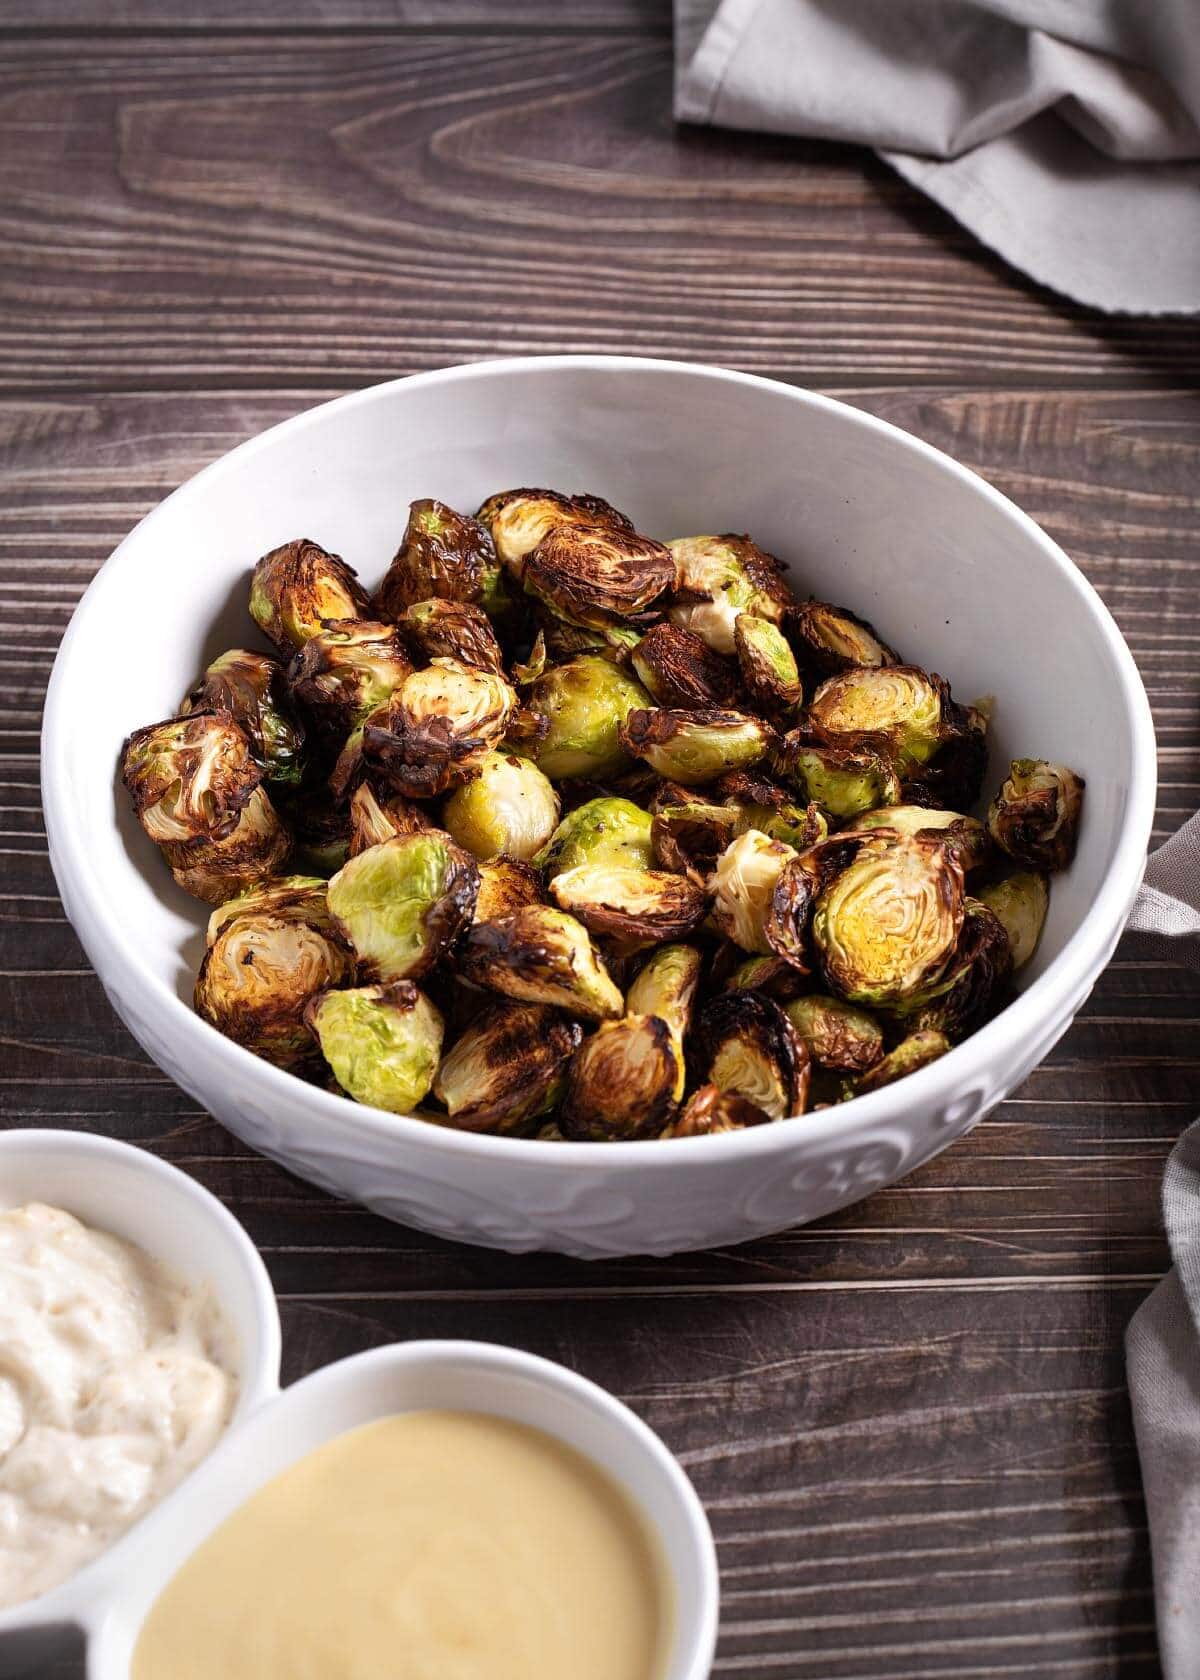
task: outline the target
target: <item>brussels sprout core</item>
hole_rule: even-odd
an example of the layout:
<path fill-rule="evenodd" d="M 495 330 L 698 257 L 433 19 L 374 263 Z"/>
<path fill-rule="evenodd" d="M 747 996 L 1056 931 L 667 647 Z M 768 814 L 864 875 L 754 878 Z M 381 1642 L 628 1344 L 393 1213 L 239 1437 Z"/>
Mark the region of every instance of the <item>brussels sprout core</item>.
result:
<path fill-rule="evenodd" d="M 327 991 L 309 1003 L 304 1016 L 340 1086 L 358 1102 L 394 1113 L 409 1113 L 429 1092 L 439 1064 L 444 1026 L 439 1010 L 410 982 L 401 981 L 356 989 Z"/>
<path fill-rule="evenodd" d="M 326 621 L 370 617 L 370 602 L 351 567 L 310 539 L 298 539 L 269 552 L 255 565 L 249 600 L 250 616 L 275 645 L 288 655 L 320 631 Z"/>
<path fill-rule="evenodd" d="M 329 911 L 358 957 L 362 974 L 373 979 L 392 980 L 417 977 L 426 972 L 470 921 L 479 885 L 475 862 L 443 833 L 433 830 L 386 840 L 349 860 L 327 885 Z"/>
<path fill-rule="evenodd" d="M 649 697 L 639 683 L 606 658 L 598 655 L 581 655 L 547 671 L 529 690 L 528 705 L 549 719 L 549 731 L 537 749 L 537 763 L 545 774 L 555 780 L 582 777 L 600 778 L 618 772 L 628 764 L 628 757 L 617 735 L 628 714 L 649 703 Z"/>
<path fill-rule="evenodd" d="M 502 854 L 521 860 L 530 859 L 552 837 L 558 821 L 560 802 L 549 780 L 531 761 L 510 753 L 493 752 L 483 761 L 478 777 L 455 790 L 446 801 L 443 814 L 444 825 L 453 838 L 479 859 L 490 859 Z"/>

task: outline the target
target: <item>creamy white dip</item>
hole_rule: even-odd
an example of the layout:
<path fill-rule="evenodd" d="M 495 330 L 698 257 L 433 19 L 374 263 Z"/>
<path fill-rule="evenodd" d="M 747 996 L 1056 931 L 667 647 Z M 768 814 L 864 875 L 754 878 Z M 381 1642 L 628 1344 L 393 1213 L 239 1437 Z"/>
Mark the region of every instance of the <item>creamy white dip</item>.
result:
<path fill-rule="evenodd" d="M 60 1209 L 34 1203 L 0 1213 L 0 1609 L 46 1592 L 105 1549 L 206 1456 L 229 1421 L 236 1390 L 229 1336 L 209 1289 L 191 1286 L 137 1248 L 87 1226 Z"/>

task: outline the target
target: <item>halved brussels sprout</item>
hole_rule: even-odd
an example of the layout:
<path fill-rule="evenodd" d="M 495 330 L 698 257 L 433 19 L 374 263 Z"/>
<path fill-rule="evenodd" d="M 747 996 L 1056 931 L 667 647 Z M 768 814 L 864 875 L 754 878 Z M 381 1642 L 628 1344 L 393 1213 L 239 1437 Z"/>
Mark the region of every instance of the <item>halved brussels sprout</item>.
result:
<path fill-rule="evenodd" d="M 497 556 L 520 582 L 525 558 L 555 526 L 569 524 L 598 525 L 632 532 L 632 524 L 625 516 L 601 498 L 588 495 L 567 496 L 556 491 L 533 488 L 521 488 L 498 493 L 488 498 L 479 509 L 476 517 L 490 532 Z"/>
<path fill-rule="evenodd" d="M 725 974 L 721 988 L 726 991 L 761 991 L 779 1002 L 790 1000 L 803 992 L 809 983 L 801 972 L 791 964 L 774 955 L 746 957 Z M 741 957 L 741 948 L 730 945 L 726 949 Z"/>
<path fill-rule="evenodd" d="M 328 621 L 370 617 L 370 601 L 352 569 L 338 556 L 331 554 L 311 539 L 297 539 L 271 551 L 257 562 L 252 578 L 249 602 L 250 616 L 267 637 L 287 654 L 300 647 Z"/>
<path fill-rule="evenodd" d="M 582 1028 L 550 1007 L 506 1001 L 488 1004 L 467 1026 L 443 1059 L 432 1087 L 434 1096 L 444 1104 L 456 1129 L 510 1134 L 528 1130 L 531 1122 L 554 1108 L 562 1091 L 567 1063 L 582 1041 Z"/>
<path fill-rule="evenodd" d="M 393 795 L 381 801 L 368 782 L 363 782 L 356 789 L 349 805 L 350 835 L 347 855 L 353 857 L 384 841 L 395 837 L 419 833 L 433 826 L 426 814 L 417 806 L 408 802 L 401 795 Z"/>
<path fill-rule="evenodd" d="M 585 864 L 607 864 L 646 869 L 653 867 L 652 820 L 649 814 L 631 801 L 620 797 L 602 796 L 587 801 L 564 816 L 545 845 L 533 860 L 536 866 L 545 870 L 547 879 Z"/>
<path fill-rule="evenodd" d="M 424 499 L 412 502 L 407 527 L 399 549 L 376 593 L 376 608 L 388 619 L 400 620 L 407 608 L 435 597 L 447 602 L 481 603 L 488 574 L 499 569 L 489 534 L 478 521 L 459 514 L 438 500 Z"/>
<path fill-rule="evenodd" d="M 938 1059 L 949 1051 L 951 1046 L 948 1040 L 941 1032 L 934 1030 L 923 1030 L 914 1033 L 905 1039 L 856 1081 L 853 1094 L 865 1094 L 895 1082 Z"/>
<path fill-rule="evenodd" d="M 766 756 L 775 743 L 775 735 L 767 723 L 746 713 L 712 709 L 691 711 L 658 708 L 632 710 L 620 725 L 619 740 L 626 752 L 649 763 L 659 775 L 688 786 L 713 781 L 724 772 L 753 765 Z"/>
<path fill-rule="evenodd" d="M 487 921 L 476 920 L 464 944 L 460 967 L 464 976 L 482 987 L 522 1001 L 551 1004 L 588 1019 L 612 1019 L 623 1014 L 623 999 L 580 921 L 560 910 L 537 903 Z"/>
<path fill-rule="evenodd" d="M 480 882 L 474 860 L 438 830 L 430 830 L 385 841 L 351 858 L 329 882 L 326 901 L 340 931 L 356 953 L 363 977 L 384 981 L 417 978 L 428 970 L 471 920 Z"/>
<path fill-rule="evenodd" d="M 537 762 L 545 774 L 555 780 L 580 777 L 601 778 L 622 770 L 629 761 L 617 735 L 627 715 L 648 704 L 650 698 L 640 684 L 608 659 L 595 654 L 579 656 L 548 670 L 529 690 L 528 705 L 549 719 L 549 731 L 537 749 Z"/>
<path fill-rule="evenodd" d="M 964 914 L 963 874 L 957 859 L 936 839 L 894 836 L 880 830 L 820 894 L 812 920 L 812 937 L 821 955 L 828 982 L 836 993 L 852 1002 L 896 1009 L 922 994 L 943 973 L 957 945 Z"/>
<path fill-rule="evenodd" d="M 982 901 L 969 897 L 965 901 L 963 926 L 954 955 L 941 977 L 928 988 L 920 1000 L 914 1000 L 896 1013 L 914 1017 L 917 1028 L 941 1031 L 952 1043 L 960 1041 L 986 1023 L 1002 1004 L 1013 970 L 1012 950 L 1006 930 L 991 909 Z"/>
<path fill-rule="evenodd" d="M 244 732 L 256 761 L 261 765 L 268 782 L 282 786 L 298 785 L 303 774 L 305 731 L 290 711 L 284 668 L 272 657 L 252 650 L 234 649 L 222 654 L 210 664 L 181 707 L 181 714 L 212 713 L 228 717 Z"/>
<path fill-rule="evenodd" d="M 837 745 L 840 738 L 876 749 L 882 744 L 900 774 L 929 761 L 942 743 L 944 683 L 914 666 L 888 666 L 874 668 L 853 668 L 827 678 L 815 691 L 809 705 L 809 720 Z"/>
<path fill-rule="evenodd" d="M 524 590 L 574 624 L 600 627 L 644 612 L 675 583 L 675 565 L 664 545 L 630 531 L 609 526 L 568 523 L 553 526 L 525 559 L 522 576 Z"/>
<path fill-rule="evenodd" d="M 536 870 L 527 863 L 504 857 L 499 857 L 478 864 L 479 886 L 473 918 L 475 922 L 493 921 L 528 905 L 545 903 L 541 880 Z"/>
<path fill-rule="evenodd" d="M 140 728 L 128 737 L 122 748 L 121 776 L 145 832 L 157 843 L 181 843 L 229 832 L 263 779 L 263 770 L 255 760 L 247 736 L 229 717 L 204 712 Z"/>
<path fill-rule="evenodd" d="M 685 875 L 699 886 L 705 886 L 718 858 L 738 831 L 741 813 L 737 807 L 706 803 L 698 797 L 686 798 L 689 790 L 665 783 L 663 798 L 656 797 L 651 836 L 655 858 L 665 868 Z"/>
<path fill-rule="evenodd" d="M 491 752 L 481 765 L 478 777 L 454 790 L 443 808 L 443 824 L 455 840 L 479 859 L 491 859 L 501 854 L 527 861 L 548 842 L 558 824 L 560 801 L 547 777 L 528 759 L 511 753 Z"/>
<path fill-rule="evenodd" d="M 314 633 L 294 656 L 287 671 L 291 694 L 326 741 L 341 741 L 371 713 L 384 704 L 414 670 L 396 625 L 364 619 L 331 621 Z"/>
<path fill-rule="evenodd" d="M 474 776 L 503 737 L 517 705 L 516 693 L 501 675 L 465 666 L 448 658 L 435 658 L 429 667 L 413 672 L 391 698 L 386 708 L 366 721 L 363 742 L 365 760 L 401 793 L 413 798 L 432 797 Z"/>
<path fill-rule="evenodd" d="M 256 788 L 231 829 L 215 837 L 200 836 L 190 841 L 163 843 L 161 850 L 176 883 L 187 893 L 208 903 L 221 904 L 230 897 L 282 872 L 292 852 L 292 839 L 282 825 L 263 787 Z"/>
<path fill-rule="evenodd" d="M 656 1015 L 641 1014 L 603 1023 L 577 1050 L 568 1069 L 566 1088 L 560 1112 L 560 1124 L 566 1137 L 601 1141 L 638 1139 L 659 1133 L 673 1115 L 684 1093 L 685 1067 L 681 1043 L 666 1021 Z"/>
<path fill-rule="evenodd" d="M 328 935 L 335 932 L 333 921 L 328 911 L 326 895 L 327 883 L 323 877 L 295 874 L 266 879 L 249 887 L 243 892 L 224 901 L 212 911 L 206 926 L 206 947 L 210 947 L 229 922 L 241 915 L 266 915 L 299 920 Z"/>
<path fill-rule="evenodd" d="M 883 642 L 871 625 L 847 609 L 810 599 L 788 614 L 787 628 L 805 669 L 820 678 L 854 667 L 896 666 L 902 663 L 898 655 Z"/>
<path fill-rule="evenodd" d="M 795 657 L 780 629 L 769 620 L 745 612 L 739 615 L 734 625 L 734 643 L 744 688 L 755 706 L 771 716 L 785 716 L 796 711 L 803 699 L 803 690 Z"/>
<path fill-rule="evenodd" d="M 791 847 L 771 839 L 760 831 L 752 829 L 734 839 L 719 856 L 709 884 L 714 897 L 712 919 L 724 936 L 746 951 L 763 955 L 776 955 L 766 934 L 766 920 L 771 907 L 775 890 L 785 865 L 797 855 Z"/>
<path fill-rule="evenodd" d="M 703 640 L 692 632 L 672 623 L 660 623 L 649 630 L 632 650 L 631 665 L 647 691 L 660 706 L 679 708 L 727 708 L 734 703 L 738 690 L 737 676 L 732 665 L 710 649 Z"/>
<path fill-rule="evenodd" d="M 680 538 L 668 545 L 676 564 L 676 602 L 669 614 L 671 622 L 696 634 L 714 651 L 727 656 L 735 653 L 734 628 L 738 613 L 746 612 L 781 624 L 787 609 L 796 603 L 777 559 L 757 547 L 748 536 L 723 535 Z"/>
<path fill-rule="evenodd" d="M 694 1073 L 701 1084 L 714 1084 L 724 1093 L 746 1098 L 774 1120 L 801 1114 L 806 1104 L 811 1065 L 807 1047 L 779 1006 L 761 993 L 745 991 L 721 994 L 709 1000 L 700 1011 L 688 1045 Z"/>
<path fill-rule="evenodd" d="M 1049 889 L 1045 876 L 1031 871 L 1018 871 L 975 888 L 977 898 L 989 907 L 1003 926 L 1009 941 L 1014 969 L 1019 969 L 1031 959 L 1038 945 L 1048 909 Z"/>
<path fill-rule="evenodd" d="M 682 1041 L 690 1026 L 692 1010 L 703 964 L 700 951 L 693 946 L 682 944 L 669 944 L 661 947 L 651 955 L 640 970 L 627 992 L 626 1007 L 630 1015 L 651 1015 L 661 1017 Z"/>
<path fill-rule="evenodd" d="M 439 1010 L 411 982 L 403 980 L 354 989 L 327 991 L 310 1002 L 304 1016 L 341 1088 L 358 1102 L 393 1113 L 408 1113 L 428 1094 L 439 1065 L 444 1026 Z"/>
<path fill-rule="evenodd" d="M 861 813 L 846 825 L 844 832 L 866 832 L 883 827 L 904 835 L 936 836 L 955 853 L 966 875 L 989 861 L 993 854 L 991 842 L 984 825 L 977 819 L 954 811 L 931 809 L 918 805 L 894 805 Z"/>
<path fill-rule="evenodd" d="M 717 1085 L 709 1084 L 701 1087 L 692 1095 L 682 1113 L 660 1133 L 663 1139 L 711 1135 L 739 1130 L 769 1122 L 771 1117 L 753 1102 L 732 1092 L 724 1092 Z"/>
<path fill-rule="evenodd" d="M 426 660 L 449 656 L 461 664 L 503 675 L 503 655 L 489 618 L 482 608 L 469 603 L 443 599 L 431 599 L 416 603 L 406 608 L 397 621 L 408 645 Z"/>
<path fill-rule="evenodd" d="M 280 1068 L 303 1069 L 317 1060 L 316 1047 L 304 1022 L 304 1009 L 314 997 L 353 978 L 353 960 L 347 950 L 328 936 L 328 918 L 320 915 L 326 931 L 292 906 L 286 912 L 230 907 L 210 939 L 194 989 L 194 1009 L 222 1034 Z"/>
<path fill-rule="evenodd" d="M 349 853 L 351 834 L 350 806 L 340 799 L 333 798 L 327 785 L 314 789 L 298 789 L 291 794 L 282 808 L 284 819 L 295 840 L 297 867 L 328 877 L 342 867 Z"/>
<path fill-rule="evenodd" d="M 1013 860 L 1031 869 L 1052 872 L 1067 868 L 1075 853 L 1085 782 L 1069 768 L 1038 759 L 1016 759 L 1011 762 L 1010 774 L 988 810 L 988 827 L 992 837 Z"/>
<path fill-rule="evenodd" d="M 694 929 L 707 913 L 707 896 L 702 889 L 678 874 L 604 862 L 585 864 L 555 875 L 549 889 L 559 905 L 577 917 L 591 932 L 615 937 L 637 946 L 681 938 Z"/>
<path fill-rule="evenodd" d="M 807 1046 L 813 1062 L 819 1067 L 837 1072 L 862 1073 L 879 1062 L 885 1053 L 884 1034 L 879 1024 L 872 1016 L 839 998 L 829 995 L 811 994 L 784 1004 L 785 1013 Z"/>
<path fill-rule="evenodd" d="M 535 599 L 532 604 L 534 621 L 544 637 L 549 663 L 560 664 L 582 654 L 593 654 L 625 667 L 633 650 L 637 647 L 642 637 L 640 623 L 629 623 L 614 619 L 604 624 L 587 627 L 573 623 Z"/>
<path fill-rule="evenodd" d="M 814 741 L 804 731 L 793 731 L 783 742 L 778 759 L 806 801 L 814 803 L 836 821 L 842 821 L 870 810 L 899 803 L 902 793 L 900 778 L 888 760 L 880 754 L 867 748 L 827 746 Z"/>

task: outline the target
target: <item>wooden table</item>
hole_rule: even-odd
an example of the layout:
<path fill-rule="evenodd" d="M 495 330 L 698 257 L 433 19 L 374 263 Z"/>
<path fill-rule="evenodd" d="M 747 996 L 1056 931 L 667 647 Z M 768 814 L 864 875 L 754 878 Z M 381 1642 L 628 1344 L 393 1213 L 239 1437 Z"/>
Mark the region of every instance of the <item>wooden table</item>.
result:
<path fill-rule="evenodd" d="M 828 145 L 676 129 L 670 117 L 671 37 L 659 0 L 9 0 L 0 19 L 0 658 L 3 903 L 0 913 L 0 1101 L 5 1123 L 103 1130 L 147 1145 L 220 1194 L 260 1244 L 282 1300 L 286 1377 L 389 1339 L 438 1334 L 499 1338 L 561 1359 L 627 1398 L 679 1452 L 711 1511 L 725 1580 L 719 1675 L 757 1680 L 1096 1680 L 1157 1674 L 1147 1537 L 1123 1378 L 1122 1328 L 1165 1264 L 1156 1199 L 1165 1152 L 1198 1107 L 1200 982 L 1123 949 L 1053 1057 L 972 1136 L 902 1183 L 819 1225 L 734 1251 L 608 1265 L 492 1254 L 435 1241 L 334 1202 L 246 1152 L 150 1063 L 115 1019 L 64 918 L 47 861 L 38 793 L 38 713 L 55 648 L 81 589 L 131 524 L 179 482 L 246 436 L 336 392 L 431 366 L 512 351 L 620 351 L 716 361 L 816 387 L 900 423 L 989 476 L 1065 545 L 1111 605 L 1142 668 L 1161 743 L 1160 837 L 1200 803 L 1200 579 L 1196 561 L 1200 346 L 1194 324 L 1100 318 L 1024 283 L 866 154 Z M 151 600 L 119 659 L 154 630 Z"/>

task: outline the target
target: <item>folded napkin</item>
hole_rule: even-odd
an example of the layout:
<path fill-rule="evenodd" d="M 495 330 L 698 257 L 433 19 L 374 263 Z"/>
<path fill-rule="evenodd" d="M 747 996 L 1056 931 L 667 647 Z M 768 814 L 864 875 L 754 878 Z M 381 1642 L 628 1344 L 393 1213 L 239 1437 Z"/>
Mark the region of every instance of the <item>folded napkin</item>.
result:
<path fill-rule="evenodd" d="M 679 120 L 835 139 L 874 146 L 887 162 L 1012 264 L 1053 289 L 1099 309 L 1153 314 L 1200 311 L 1200 11 L 1195 0 L 676 0 L 676 116 Z"/>

